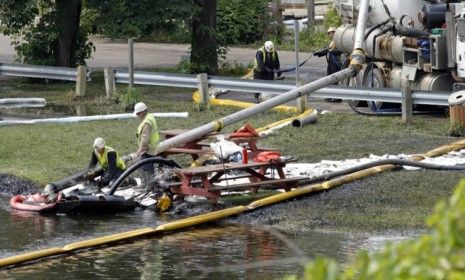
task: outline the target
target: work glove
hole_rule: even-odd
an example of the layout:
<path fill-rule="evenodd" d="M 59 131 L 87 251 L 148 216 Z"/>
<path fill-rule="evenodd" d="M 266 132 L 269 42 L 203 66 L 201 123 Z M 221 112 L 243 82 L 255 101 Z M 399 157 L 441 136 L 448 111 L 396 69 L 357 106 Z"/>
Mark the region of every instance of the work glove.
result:
<path fill-rule="evenodd" d="M 328 51 L 328 49 L 324 49 L 316 51 L 312 54 L 315 56 L 321 57 L 326 55 Z"/>

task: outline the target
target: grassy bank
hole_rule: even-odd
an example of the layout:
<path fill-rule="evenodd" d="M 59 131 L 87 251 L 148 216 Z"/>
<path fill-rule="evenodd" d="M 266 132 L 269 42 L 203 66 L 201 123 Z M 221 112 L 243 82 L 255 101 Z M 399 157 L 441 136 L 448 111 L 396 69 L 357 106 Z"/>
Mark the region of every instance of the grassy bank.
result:
<path fill-rule="evenodd" d="M 394 171 L 375 176 L 317 195 L 274 206 L 236 218 L 235 222 L 270 224 L 283 229 L 292 230 L 325 229 L 366 231 L 392 229 L 414 229 L 423 228 L 423 220 L 438 199 L 449 196 L 462 174 L 457 172 L 419 171 Z M 299 129 L 288 127 L 259 142 L 262 146 L 281 150 L 284 154 L 296 156 L 300 162 L 317 162 L 324 159 L 333 160 L 364 157 L 370 154 L 409 154 L 425 152 L 440 145 L 457 140 L 447 136 L 448 119 L 435 117 L 416 117 L 413 125 L 403 125 L 398 117 L 370 117 L 347 114 L 329 114 L 321 116 L 316 124 Z M 42 185 L 62 178 L 86 167 L 91 151 L 91 143 L 95 137 L 101 136 L 122 154 L 134 152 L 136 148 L 135 130 L 138 122 L 134 120 L 92 122 L 75 124 L 0 127 L 0 153 L 2 157 L 0 164 L 0 173 L 8 173 L 32 180 Z M 123 110 L 121 105 L 103 98 L 103 84 L 98 76 L 89 86 L 89 93 L 86 98 L 75 100 L 70 93 L 73 88 L 72 84 L 35 85 L 10 82 L 2 89 L 2 96 L 45 97 L 51 106 L 44 110 L 32 109 L 24 111 L 44 115 L 75 114 L 75 105 L 84 105 L 89 113 L 115 113 Z M 215 107 L 206 112 L 198 112 L 195 105 L 190 101 L 191 90 L 157 87 L 140 87 L 143 101 L 156 111 L 189 111 L 190 119 L 158 119 L 160 129 L 183 128 L 192 128 L 233 112 L 235 108 Z M 267 112 L 251 119 L 252 124 L 258 127 L 288 116 L 281 113 Z M 235 201 L 239 203 L 251 199 L 235 197 L 228 204 Z M 224 130 L 228 132 L 242 124 Z"/>

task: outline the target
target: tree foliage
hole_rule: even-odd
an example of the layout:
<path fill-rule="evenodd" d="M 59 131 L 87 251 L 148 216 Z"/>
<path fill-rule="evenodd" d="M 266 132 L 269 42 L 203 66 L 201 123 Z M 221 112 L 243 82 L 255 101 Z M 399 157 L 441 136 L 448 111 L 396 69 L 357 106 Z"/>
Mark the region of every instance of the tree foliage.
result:
<path fill-rule="evenodd" d="M 141 0 L 137 1 L 125 0 L 85 0 L 85 8 L 88 15 L 87 19 L 88 24 L 92 26 L 92 31 L 112 38 L 144 38 L 158 30 L 169 30 L 180 24 L 186 20 L 190 22 L 190 16 L 194 14 L 198 11 L 198 7 L 194 4 L 193 0 L 172 0 L 168 1 L 160 0 Z"/>
<path fill-rule="evenodd" d="M 23 63 L 45 65 L 57 65 L 58 43 L 60 33 L 59 28 L 60 16 L 55 8 L 56 1 L 50 0 L 0 0 L 0 21 L 4 28 L 4 34 L 10 35 L 17 54 L 17 60 Z M 85 64 L 85 59 L 89 57 L 93 47 L 91 43 L 87 42 L 87 32 L 78 31 L 76 43 L 76 51 L 71 56 L 71 65 Z"/>
<path fill-rule="evenodd" d="M 89 58 L 94 48 L 87 38 L 91 34 L 99 34 L 113 38 L 127 38 L 146 39 L 164 33 L 172 33 L 176 30 L 184 30 L 193 37 L 182 41 L 193 43 L 192 48 L 195 60 L 193 70 L 214 73 L 217 69 L 217 55 L 224 54 L 226 45 L 252 43 L 263 38 L 271 18 L 269 14 L 267 0 L 218 0 L 217 19 L 213 25 L 203 24 L 199 19 L 205 16 L 202 0 L 142 0 L 138 1 L 126 0 L 0 0 L 0 21 L 4 29 L 4 33 L 12 38 L 17 55 L 17 60 L 23 63 L 49 65 L 73 66 L 85 63 L 85 59 Z M 204 55 L 209 65 L 201 63 Z M 75 12 L 69 11 L 73 6 Z M 77 17 L 73 15 L 78 11 Z"/>
<path fill-rule="evenodd" d="M 354 262 L 342 271 L 334 261 L 320 257 L 306 267 L 304 279 L 313 280 L 386 279 L 465 279 L 465 179 L 458 186 L 447 204 L 444 200 L 437 205 L 433 214 L 428 218 L 427 223 L 432 229 L 432 234 L 426 234 L 415 240 L 400 243 L 395 245 L 391 244 L 386 245 L 383 251 L 372 255 L 365 252 L 359 253 Z M 290 277 L 287 279 L 296 279 L 296 277 Z"/>
<path fill-rule="evenodd" d="M 271 20 L 271 16 L 268 10 L 269 1 L 265 0 L 218 0 L 218 19 L 217 30 L 223 44 L 225 45 L 238 44 L 250 44 L 263 39 L 265 33 Z"/>

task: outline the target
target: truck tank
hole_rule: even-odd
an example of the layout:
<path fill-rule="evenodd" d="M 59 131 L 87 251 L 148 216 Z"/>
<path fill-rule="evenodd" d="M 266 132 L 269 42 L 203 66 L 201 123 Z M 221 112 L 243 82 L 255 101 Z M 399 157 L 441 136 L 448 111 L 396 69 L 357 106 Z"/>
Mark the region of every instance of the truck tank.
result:
<path fill-rule="evenodd" d="M 437 91 L 451 91 L 465 89 L 465 53 L 462 48 L 465 44 L 465 5 L 461 1 L 413 0 L 370 0 L 370 6 L 367 21 L 367 27 L 364 45 L 367 62 L 359 75 L 346 82 L 347 86 L 382 87 L 400 89 L 403 79 L 410 79 L 412 90 Z M 337 49 L 343 53 L 349 55 L 353 49 L 356 19 L 360 0 L 334 0 L 334 6 L 343 21 L 343 26 L 337 27 L 333 40 Z"/>

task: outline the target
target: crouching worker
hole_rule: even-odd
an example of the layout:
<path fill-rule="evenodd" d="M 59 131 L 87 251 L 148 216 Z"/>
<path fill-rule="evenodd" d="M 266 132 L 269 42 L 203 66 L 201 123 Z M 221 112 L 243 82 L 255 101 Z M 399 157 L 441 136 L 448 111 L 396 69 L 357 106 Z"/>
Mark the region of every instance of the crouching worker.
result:
<path fill-rule="evenodd" d="M 113 184 L 116 179 L 125 171 L 126 167 L 124 161 L 120 158 L 118 154 L 112 147 L 106 146 L 103 138 L 98 137 L 94 140 L 92 156 L 89 164 L 89 168 L 94 168 L 98 162 L 102 168 L 102 171 L 99 173 L 100 177 L 96 182 L 99 188 Z"/>

